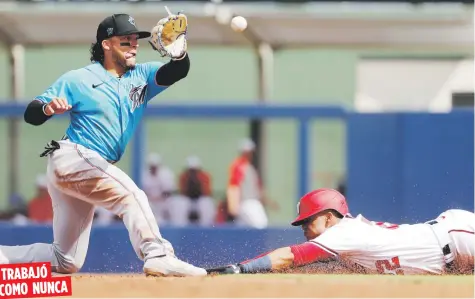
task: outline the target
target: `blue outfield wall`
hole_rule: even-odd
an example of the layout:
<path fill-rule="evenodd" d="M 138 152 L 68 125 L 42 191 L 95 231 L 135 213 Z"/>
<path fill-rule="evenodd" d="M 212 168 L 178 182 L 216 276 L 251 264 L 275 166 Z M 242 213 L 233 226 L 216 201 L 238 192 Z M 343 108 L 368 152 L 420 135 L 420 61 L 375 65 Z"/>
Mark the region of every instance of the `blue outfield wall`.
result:
<path fill-rule="evenodd" d="M 370 218 L 399 223 L 431 220 L 446 209 L 457 208 L 474 211 L 474 115 L 472 110 L 457 110 L 447 114 L 409 113 L 379 114 L 349 114 L 347 121 L 348 137 L 347 164 L 347 196 L 352 214 L 360 213 Z"/>
<path fill-rule="evenodd" d="M 233 227 L 203 228 L 192 227 L 184 228 L 162 227 L 161 234 L 174 245 L 176 255 L 184 260 L 203 267 L 210 267 L 240 262 L 281 246 L 285 246 L 303 242 L 304 238 L 301 229 L 292 227 L 286 228 L 272 228 L 264 230 L 237 228 Z M 130 272 L 141 273 L 143 264 L 136 255 L 131 245 L 127 230 L 121 222 L 110 226 L 93 226 L 86 260 L 81 272 L 101 273 L 106 272 L 123 273 Z M 26 245 L 34 243 L 50 243 L 54 239 L 51 226 L 30 225 L 26 226 L 13 226 L 9 224 L 0 224 L 0 245 Z"/>
<path fill-rule="evenodd" d="M 347 121 L 347 196 L 351 213 L 355 215 L 360 213 L 371 219 L 399 223 L 412 223 L 432 219 L 445 210 L 452 208 L 459 208 L 474 211 L 474 110 L 455 110 L 448 114 L 406 113 L 366 114 L 350 113 L 338 107 L 308 107 L 244 105 L 240 106 L 169 106 L 148 108 L 149 117 L 173 117 L 197 118 L 204 117 L 246 118 L 250 117 L 271 118 L 289 118 L 298 120 L 298 140 L 299 154 L 296 158 L 299 170 L 296 178 L 299 195 L 307 192 L 311 154 L 309 138 L 313 137 L 309 129 L 310 121 L 319 118 L 342 119 Z M 289 227 L 259 230 L 225 227 L 202 229 L 190 227 L 181 229 L 168 227 L 161 228 L 162 234 L 173 243 L 178 256 L 199 266 L 208 267 L 241 261 L 278 247 L 298 243 L 304 241 L 301 229 Z M 90 244 L 83 272 L 141 272 L 142 264 L 131 247 L 127 231 L 122 223 L 109 227 L 94 226 L 91 233 Z M 39 242 L 47 243 L 52 242 L 52 227 L 36 226 L 15 227 L 7 224 L 0 224 L 0 245 L 23 245 Z M 132 146 L 134 150 L 133 161 L 135 177 L 140 173 L 143 130 L 139 130 Z M 4 105 L 4 109 L 0 109 L 0 116 L 22 115 L 24 107 L 20 105 Z"/>

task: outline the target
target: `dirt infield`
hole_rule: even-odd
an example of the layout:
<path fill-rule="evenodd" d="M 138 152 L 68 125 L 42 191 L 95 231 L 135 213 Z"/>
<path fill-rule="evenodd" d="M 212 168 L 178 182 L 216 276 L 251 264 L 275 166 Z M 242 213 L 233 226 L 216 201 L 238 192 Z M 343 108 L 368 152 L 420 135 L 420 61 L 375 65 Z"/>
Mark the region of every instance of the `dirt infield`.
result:
<path fill-rule="evenodd" d="M 290 274 L 246 275 L 235 275 L 195 278 L 157 278 L 126 274 L 122 275 L 88 275 L 82 274 L 73 276 L 73 297 L 89 298 L 94 297 L 121 298 L 134 297 L 203 298 L 274 297 L 289 297 L 293 298 L 300 297 L 376 297 L 380 298 L 395 297 L 399 298 L 404 297 L 426 297 L 439 298 L 443 297 L 460 298 L 474 298 L 474 276 L 384 276 L 362 275 L 312 275 Z"/>

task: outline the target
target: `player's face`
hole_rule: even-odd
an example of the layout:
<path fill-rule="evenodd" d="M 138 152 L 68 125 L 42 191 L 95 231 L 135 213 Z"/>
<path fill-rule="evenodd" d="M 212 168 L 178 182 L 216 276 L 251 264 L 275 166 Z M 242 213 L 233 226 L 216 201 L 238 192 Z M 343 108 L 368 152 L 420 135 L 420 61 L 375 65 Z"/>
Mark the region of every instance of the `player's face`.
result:
<path fill-rule="evenodd" d="M 135 34 L 130 35 L 115 37 L 111 38 L 111 42 L 112 46 L 111 48 L 112 52 L 112 57 L 115 63 L 119 66 L 125 70 L 128 70 L 134 68 L 136 64 L 136 59 L 138 44 L 138 36 Z"/>
<path fill-rule="evenodd" d="M 243 151 L 243 156 L 244 156 L 249 160 L 251 160 L 253 157 L 253 151 L 245 151 L 244 153 Z"/>
<path fill-rule="evenodd" d="M 310 218 L 302 224 L 302 228 L 304 232 L 304 235 L 308 241 L 314 239 L 319 236 L 327 229 L 329 221 L 328 214 L 329 213 L 322 214 L 318 213 Z"/>

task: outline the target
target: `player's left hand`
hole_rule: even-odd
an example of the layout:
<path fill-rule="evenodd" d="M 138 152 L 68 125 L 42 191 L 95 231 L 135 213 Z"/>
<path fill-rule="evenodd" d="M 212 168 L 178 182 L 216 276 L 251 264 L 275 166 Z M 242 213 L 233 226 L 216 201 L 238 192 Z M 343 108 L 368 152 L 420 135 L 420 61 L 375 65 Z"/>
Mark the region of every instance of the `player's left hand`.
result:
<path fill-rule="evenodd" d="M 161 55 L 163 57 L 167 56 L 174 60 L 179 60 L 184 58 L 187 50 L 187 43 L 186 36 L 188 23 L 186 15 L 181 13 L 173 14 L 165 7 L 168 13 L 167 17 L 161 19 L 152 30 L 149 42 L 154 50 L 158 51 Z"/>
<path fill-rule="evenodd" d="M 237 264 L 233 264 L 229 265 L 215 268 L 211 268 L 207 269 L 206 270 L 208 274 L 216 274 L 220 275 L 231 274 L 239 274 L 241 273 L 241 269 L 239 265 Z"/>

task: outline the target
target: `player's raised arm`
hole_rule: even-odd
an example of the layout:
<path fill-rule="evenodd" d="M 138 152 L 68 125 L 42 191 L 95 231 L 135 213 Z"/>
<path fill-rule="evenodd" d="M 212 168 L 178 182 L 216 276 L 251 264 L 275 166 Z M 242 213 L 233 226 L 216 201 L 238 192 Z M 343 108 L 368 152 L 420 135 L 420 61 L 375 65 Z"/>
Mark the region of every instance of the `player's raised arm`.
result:
<path fill-rule="evenodd" d="M 179 81 L 187 76 L 190 68 L 190 59 L 187 50 L 187 46 L 186 33 L 188 24 L 186 16 L 182 13 L 172 14 L 167 10 L 168 16 L 163 18 L 152 28 L 149 42 L 153 49 L 159 53 L 163 57 L 169 57 L 170 61 L 164 64 L 160 62 L 151 62 L 146 64 L 147 68 L 147 78 L 148 84 L 147 93 L 148 101 L 156 95 L 168 87 Z"/>
<path fill-rule="evenodd" d="M 71 74 L 67 73 L 62 76 L 41 95 L 36 97 L 34 100 L 30 102 L 25 111 L 24 116 L 25 122 L 37 126 L 42 124 L 54 115 L 64 113 L 72 108 L 71 101 L 71 96 L 69 82 Z"/>
<path fill-rule="evenodd" d="M 157 70 L 155 74 L 155 82 L 157 85 L 167 87 L 172 85 L 182 79 L 186 77 L 189 71 L 190 67 L 190 61 L 189 57 L 187 53 L 185 53 L 183 58 L 179 60 L 174 60 L 172 59 Z"/>

